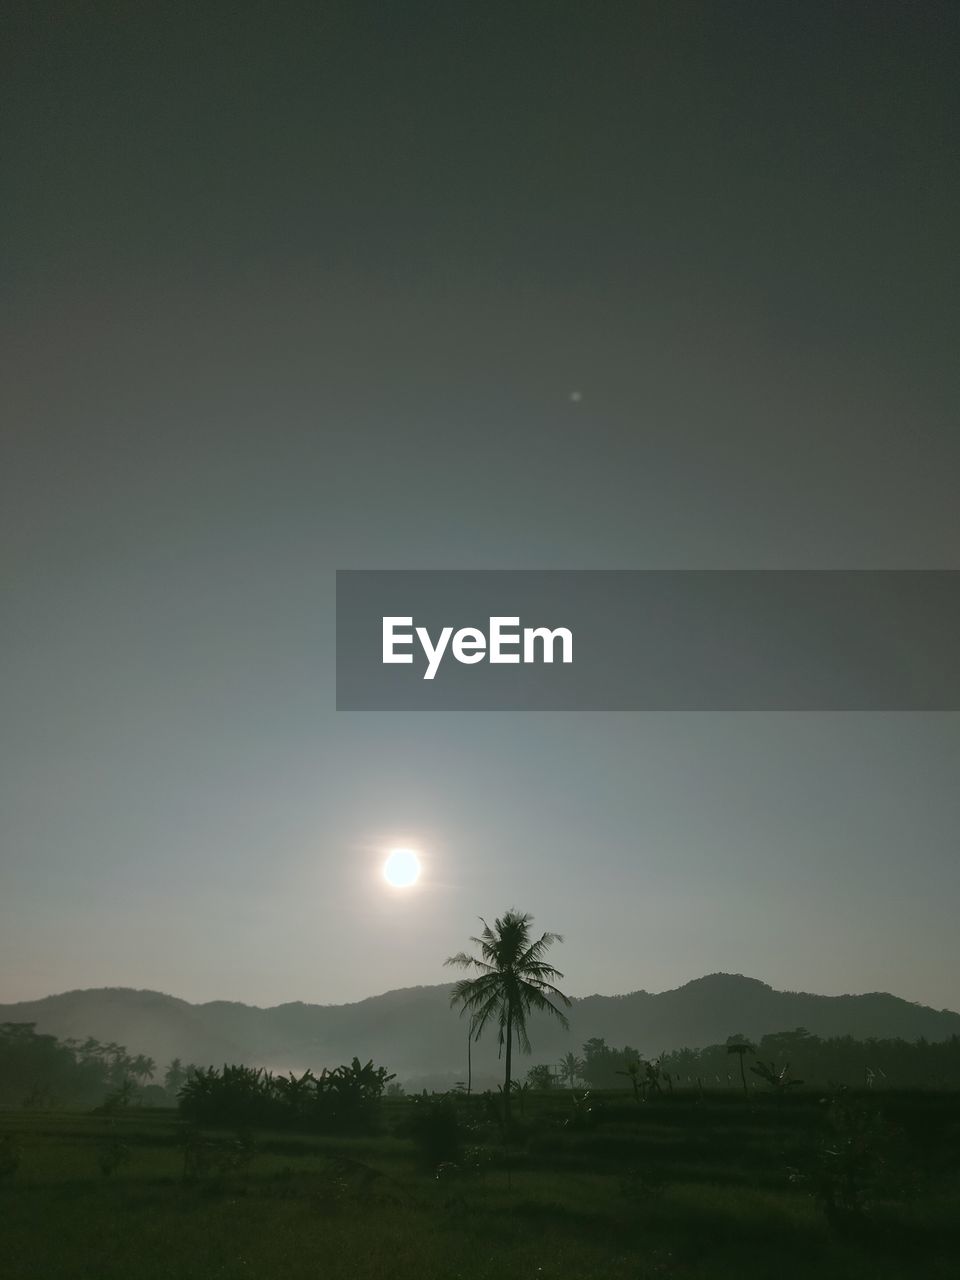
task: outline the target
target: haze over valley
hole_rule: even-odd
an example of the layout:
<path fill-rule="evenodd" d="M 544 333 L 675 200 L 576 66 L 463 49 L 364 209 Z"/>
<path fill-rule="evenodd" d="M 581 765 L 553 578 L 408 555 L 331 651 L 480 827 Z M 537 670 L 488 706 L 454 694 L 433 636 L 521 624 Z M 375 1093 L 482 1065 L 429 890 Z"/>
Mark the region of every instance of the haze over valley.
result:
<path fill-rule="evenodd" d="M 64 1038 L 119 1043 L 164 1065 L 174 1058 L 199 1064 L 248 1063 L 284 1072 L 331 1067 L 354 1056 L 383 1063 L 409 1086 L 447 1088 L 466 1075 L 466 1024 L 450 1006 L 451 983 L 390 991 L 349 1005 L 317 1005 L 295 1002 L 268 1008 L 223 1001 L 193 1004 L 159 992 L 114 988 L 72 991 L 38 1000 L 0 1006 L 0 1022 L 36 1022 L 38 1031 Z M 530 1019 L 534 1056 L 518 1059 L 522 1071 L 533 1062 L 554 1063 L 592 1037 L 601 1037 L 611 1046 L 631 1045 L 648 1059 L 676 1049 L 705 1047 L 739 1033 L 757 1042 L 764 1035 L 802 1027 L 817 1036 L 941 1041 L 960 1033 L 960 1013 L 936 1010 L 883 993 L 831 996 L 776 990 L 755 978 L 717 973 L 661 993 L 638 991 L 621 995 L 594 995 L 571 1002 L 569 1031 L 541 1015 Z M 500 1077 L 495 1037 L 489 1036 L 472 1047 L 476 1082 L 491 1085 Z"/>

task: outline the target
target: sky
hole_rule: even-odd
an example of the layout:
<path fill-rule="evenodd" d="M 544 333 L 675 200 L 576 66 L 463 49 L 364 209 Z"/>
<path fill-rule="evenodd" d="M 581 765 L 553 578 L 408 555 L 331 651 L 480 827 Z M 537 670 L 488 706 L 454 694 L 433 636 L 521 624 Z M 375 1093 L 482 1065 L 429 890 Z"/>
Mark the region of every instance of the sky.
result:
<path fill-rule="evenodd" d="M 743 972 L 781 988 L 831 993 L 883 990 L 937 1007 L 959 1008 L 960 718 L 956 713 L 337 713 L 334 708 L 334 571 L 339 568 L 960 568 L 957 330 L 957 7 L 951 4 L 578 3 L 82 4 L 14 1 L 3 12 L 0 376 L 0 1001 L 108 984 L 158 989 L 191 1000 L 343 1003 L 393 988 L 449 980 L 441 963 L 489 918 L 515 905 L 566 939 L 555 955 L 570 995 L 667 989 L 712 971 Z M 425 872 L 414 890 L 390 891 L 378 868 L 395 845 L 419 849 Z"/>

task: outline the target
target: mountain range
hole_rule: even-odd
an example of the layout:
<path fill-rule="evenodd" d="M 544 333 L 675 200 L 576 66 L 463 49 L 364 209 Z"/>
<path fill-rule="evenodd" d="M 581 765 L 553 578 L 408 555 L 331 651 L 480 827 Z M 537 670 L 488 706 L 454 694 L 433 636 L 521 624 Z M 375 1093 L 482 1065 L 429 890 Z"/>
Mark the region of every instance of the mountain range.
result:
<path fill-rule="evenodd" d="M 91 1036 L 155 1058 L 161 1069 L 174 1057 L 201 1065 L 238 1062 L 284 1071 L 337 1065 L 355 1056 L 385 1065 L 410 1087 L 442 1087 L 466 1076 L 466 1024 L 449 1005 L 450 984 L 400 989 L 344 1005 L 283 1004 L 267 1009 L 224 1000 L 195 1004 L 156 991 L 115 988 L 78 990 L 0 1007 L 0 1022 L 33 1022 L 39 1032 L 83 1040 Z M 717 972 L 661 993 L 639 991 L 617 996 L 594 995 L 572 1001 L 569 1031 L 540 1017 L 530 1023 L 534 1062 L 556 1062 L 568 1049 L 577 1051 L 590 1037 L 602 1037 L 612 1046 L 632 1045 L 646 1057 L 681 1047 L 700 1048 L 739 1033 L 757 1041 L 763 1034 L 803 1027 L 821 1037 L 849 1035 L 857 1039 L 888 1038 L 943 1040 L 960 1033 L 960 1014 L 919 1005 L 885 993 L 831 996 L 777 990 L 754 978 Z M 496 1036 L 491 1030 L 473 1050 L 474 1083 L 483 1085 L 498 1076 Z"/>

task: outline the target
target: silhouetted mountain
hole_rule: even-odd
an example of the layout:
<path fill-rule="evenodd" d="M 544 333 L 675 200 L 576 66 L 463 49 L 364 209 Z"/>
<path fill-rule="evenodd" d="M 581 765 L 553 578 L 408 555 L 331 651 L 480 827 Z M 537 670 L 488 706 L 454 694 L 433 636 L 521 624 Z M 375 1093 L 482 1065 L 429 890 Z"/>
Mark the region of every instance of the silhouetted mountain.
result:
<path fill-rule="evenodd" d="M 453 1081 L 466 1073 L 466 1025 L 449 1006 L 450 984 L 396 990 L 352 1004 L 328 1006 L 292 1003 L 265 1009 L 222 1000 L 198 1005 L 155 992 L 118 988 L 73 991 L 30 1002 L 0 1006 L 0 1021 L 36 1022 L 39 1031 L 66 1037 L 123 1043 L 131 1052 L 148 1054 L 164 1065 L 173 1057 L 198 1063 L 242 1062 L 282 1070 L 333 1066 L 356 1055 L 383 1063 L 409 1083 Z M 603 1037 L 611 1046 L 631 1045 L 647 1056 L 682 1047 L 699 1048 L 740 1032 L 757 1041 L 764 1034 L 802 1026 L 820 1037 L 850 1035 L 857 1039 L 888 1038 L 943 1040 L 960 1033 L 960 1013 L 936 1010 L 883 993 L 831 997 L 806 993 L 777 991 L 758 980 L 739 975 L 713 974 L 659 994 L 640 991 L 618 996 L 593 995 L 573 1002 L 568 1033 L 547 1020 L 532 1021 L 533 1061 L 553 1062 L 591 1037 Z M 495 1034 L 491 1031 L 474 1050 L 474 1078 L 481 1084 L 497 1071 Z"/>

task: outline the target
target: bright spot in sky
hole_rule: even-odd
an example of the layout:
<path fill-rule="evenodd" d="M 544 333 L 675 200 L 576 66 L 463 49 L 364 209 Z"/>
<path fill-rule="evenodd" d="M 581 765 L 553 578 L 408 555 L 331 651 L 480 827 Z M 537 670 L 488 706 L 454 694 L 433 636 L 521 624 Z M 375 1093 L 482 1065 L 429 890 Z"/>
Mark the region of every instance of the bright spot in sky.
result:
<path fill-rule="evenodd" d="M 582 394 L 580 390 L 574 390 L 569 393 L 569 398 L 571 402 L 575 403 L 579 403 L 582 399 Z"/>
<path fill-rule="evenodd" d="M 394 849 L 389 855 L 383 867 L 383 875 L 389 884 L 398 888 L 411 886 L 418 880 L 421 870 L 420 858 L 410 849 Z"/>

